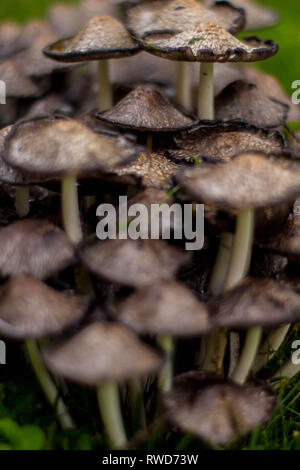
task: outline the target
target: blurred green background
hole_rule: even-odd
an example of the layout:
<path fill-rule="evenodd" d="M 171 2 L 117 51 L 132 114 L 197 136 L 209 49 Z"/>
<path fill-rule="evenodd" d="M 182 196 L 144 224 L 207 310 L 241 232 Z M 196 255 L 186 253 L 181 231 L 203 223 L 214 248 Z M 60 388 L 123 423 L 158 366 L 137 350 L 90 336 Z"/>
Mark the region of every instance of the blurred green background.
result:
<path fill-rule="evenodd" d="M 291 94 L 291 83 L 295 80 L 300 79 L 300 62 L 297 57 L 300 57 L 300 0 L 256 0 L 260 3 L 277 8 L 281 15 L 281 22 L 274 27 L 254 32 L 263 38 L 271 38 L 280 44 L 280 51 L 275 57 L 260 63 L 259 66 L 265 70 L 277 76 L 289 94 Z M 12 19 L 20 21 L 25 21 L 31 18 L 43 16 L 49 6 L 57 2 L 57 0 L 0 0 L 0 19 Z M 78 0 L 64 0 L 63 3 L 76 4 Z"/>

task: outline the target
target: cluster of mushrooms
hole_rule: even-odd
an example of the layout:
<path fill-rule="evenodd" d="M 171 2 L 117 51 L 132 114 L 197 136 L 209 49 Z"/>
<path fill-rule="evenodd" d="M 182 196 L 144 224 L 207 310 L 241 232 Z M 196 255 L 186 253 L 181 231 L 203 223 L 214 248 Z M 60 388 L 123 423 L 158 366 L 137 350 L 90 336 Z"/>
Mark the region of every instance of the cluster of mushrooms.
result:
<path fill-rule="evenodd" d="M 0 24 L 0 77 L 7 85 L 7 105 L 0 105 L 0 203 L 0 337 L 23 342 L 39 382 L 63 429 L 76 427 L 76 409 L 70 409 L 68 385 L 74 382 L 96 390 L 104 433 L 110 448 L 132 448 L 145 441 L 156 426 L 164 426 L 167 432 L 188 432 L 212 446 L 223 446 L 267 422 L 279 405 L 276 389 L 297 374 L 300 368 L 289 360 L 274 374 L 266 374 L 267 362 L 273 360 L 291 328 L 300 320 L 300 288 L 299 277 L 300 243 L 300 136 L 284 133 L 288 122 L 300 119 L 300 110 L 291 103 L 276 79 L 242 63 L 261 61 L 274 55 L 279 48 L 275 42 L 252 36 L 239 40 L 235 35 L 243 29 L 268 26 L 279 20 L 275 12 L 247 0 L 237 0 L 235 5 L 226 1 L 168 0 L 146 0 L 123 3 L 113 0 L 84 0 L 78 6 L 54 5 L 45 20 L 35 20 L 23 26 L 11 23 Z M 129 196 L 129 204 L 205 204 L 205 242 L 202 251 L 185 251 L 185 240 L 124 239 L 96 240 L 97 207 L 102 203 L 118 204 L 120 194 Z"/>

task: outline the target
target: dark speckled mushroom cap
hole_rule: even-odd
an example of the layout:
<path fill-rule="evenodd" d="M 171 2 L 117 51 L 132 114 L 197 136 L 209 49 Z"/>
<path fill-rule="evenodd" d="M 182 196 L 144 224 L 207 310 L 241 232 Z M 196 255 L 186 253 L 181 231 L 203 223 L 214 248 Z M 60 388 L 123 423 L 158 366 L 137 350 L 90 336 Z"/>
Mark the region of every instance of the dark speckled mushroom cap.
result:
<path fill-rule="evenodd" d="M 243 121 L 237 120 L 224 122 L 220 121 L 202 122 L 191 129 L 183 132 L 174 139 L 177 145 L 182 150 L 173 150 L 167 151 L 167 155 L 173 159 L 180 162 L 184 161 L 188 163 L 193 163 L 195 155 L 199 160 L 203 159 L 214 162 L 230 161 L 234 156 L 244 152 L 253 151 L 257 152 L 261 151 L 267 154 L 273 154 L 281 152 L 285 145 L 284 139 L 279 132 L 260 129 Z"/>
<path fill-rule="evenodd" d="M 258 127 L 269 128 L 282 126 L 286 124 L 289 110 L 289 106 L 281 102 L 274 98 L 266 96 L 264 92 L 255 85 L 244 80 L 240 80 L 232 83 L 224 89 L 216 99 L 216 118 L 224 121 L 232 119 L 241 119 Z M 272 93 L 272 89 L 268 92 Z"/>
<path fill-rule="evenodd" d="M 210 321 L 207 309 L 204 304 L 198 301 L 194 295 L 185 285 L 175 281 L 163 281 L 139 290 L 123 301 L 116 305 L 116 318 L 120 321 L 140 334 L 154 335 L 159 334 L 169 334 L 173 336 L 182 337 L 199 336 L 207 333 L 210 329 Z"/>
<path fill-rule="evenodd" d="M 97 114 L 98 118 L 122 128 L 130 128 L 138 131 L 159 132 L 175 132 L 186 129 L 192 126 L 196 122 L 192 118 L 184 114 L 169 102 L 157 89 L 150 85 L 140 85 L 127 95 L 111 109 Z"/>
<path fill-rule="evenodd" d="M 90 60 L 109 59 L 131 56 L 139 51 L 139 44 L 134 40 L 121 22 L 114 18 L 109 16 L 97 16 L 90 20 L 87 26 L 74 37 L 58 41 L 44 48 L 44 54 L 53 59 L 64 62 L 74 62 Z"/>
<path fill-rule="evenodd" d="M 4 159 L 10 165 L 24 172 L 48 176 L 58 176 L 68 174 L 83 176 L 97 172 L 108 171 L 123 163 L 127 163 L 137 156 L 139 150 L 128 140 L 123 136 L 114 137 L 107 135 L 95 133 L 78 121 L 71 119 L 59 119 L 47 117 L 21 121 L 14 126 L 5 143 Z"/>
<path fill-rule="evenodd" d="M 287 285 L 271 279 L 246 279 L 235 288 L 226 292 L 218 298 L 211 301 L 209 307 L 212 315 L 211 319 L 214 325 L 220 327 L 243 329 L 258 326 L 273 328 L 296 321 L 300 321 L 300 295 Z"/>
<path fill-rule="evenodd" d="M 40 281 L 30 276 L 23 275 L 13 278 L 0 287 L 0 333 L 7 337 L 17 339 L 35 338 L 42 337 L 60 332 L 67 327 L 79 321 L 87 311 L 90 302 L 87 298 L 59 292 L 49 287 Z"/>
<path fill-rule="evenodd" d="M 83 249 L 80 256 L 85 266 L 90 270 L 99 276 L 109 281 L 127 286 L 139 288 L 149 285 L 158 280 L 164 280 L 173 279 L 180 268 L 189 262 L 190 258 L 189 254 L 183 250 L 173 246 L 162 240 L 139 240 L 135 241 L 130 239 L 124 240 L 117 239 L 97 243 Z"/>
<path fill-rule="evenodd" d="M 0 234 L 1 251 L 0 252 L 0 273 L 2 277 L 24 274 L 30 274 L 37 278 L 43 279 L 60 270 L 65 268 L 73 262 L 75 255 L 74 249 L 63 231 L 51 223 L 46 221 L 31 219 L 25 219 L 13 223 L 8 226 L 1 229 Z"/>
<path fill-rule="evenodd" d="M 41 94 L 41 93 L 37 85 L 28 77 L 24 73 L 21 67 L 17 63 L 12 60 L 6 60 L 0 64 L 0 78 L 6 85 L 6 98 L 23 98 L 36 97 Z"/>
<path fill-rule="evenodd" d="M 143 376 L 156 372 L 163 363 L 162 355 L 142 342 L 132 331 L 117 323 L 98 322 L 90 325 L 63 343 L 49 348 L 44 351 L 44 359 L 50 370 L 56 374 L 70 380 L 92 386 L 97 386 L 103 382 L 111 381 L 116 382 L 123 382 L 131 378 Z"/>
<path fill-rule="evenodd" d="M 193 29 L 199 22 L 220 24 L 227 30 L 234 33 L 244 28 L 245 20 L 245 16 L 243 10 L 234 6 L 230 3 L 224 1 L 215 3 L 211 8 L 207 8 L 196 0 L 146 0 L 138 2 L 130 8 L 127 9 L 127 26 L 137 37 L 141 38 L 150 33 L 166 31 L 184 31 Z"/>
<path fill-rule="evenodd" d="M 213 374 L 199 371 L 186 373 L 175 378 L 172 391 L 166 394 L 163 399 L 168 419 L 171 423 L 179 427 L 182 431 L 192 433 L 198 437 L 214 445 L 225 445 L 241 435 L 248 434 L 259 425 L 263 424 L 269 419 L 276 404 L 276 397 L 274 392 L 269 388 L 262 386 L 256 386 L 251 384 L 242 386 L 218 377 Z"/>
<path fill-rule="evenodd" d="M 180 61 L 223 63 L 224 62 L 252 62 L 266 59 L 274 55 L 278 50 L 278 45 L 271 40 L 267 40 L 263 41 L 255 36 L 248 37 L 241 40 L 238 39 L 220 26 L 213 23 L 205 23 L 201 22 L 192 29 L 177 33 L 164 32 L 146 35 L 140 42 L 142 48 L 153 54 L 166 59 Z"/>
<path fill-rule="evenodd" d="M 261 208 L 276 205 L 286 201 L 293 201 L 300 193 L 299 179 L 300 175 L 300 165 L 298 161 L 282 156 L 271 157 L 261 153 L 246 153 L 237 156 L 229 162 L 195 168 L 179 174 L 175 177 L 184 191 L 195 200 L 226 209 L 239 210 L 249 208 Z"/>

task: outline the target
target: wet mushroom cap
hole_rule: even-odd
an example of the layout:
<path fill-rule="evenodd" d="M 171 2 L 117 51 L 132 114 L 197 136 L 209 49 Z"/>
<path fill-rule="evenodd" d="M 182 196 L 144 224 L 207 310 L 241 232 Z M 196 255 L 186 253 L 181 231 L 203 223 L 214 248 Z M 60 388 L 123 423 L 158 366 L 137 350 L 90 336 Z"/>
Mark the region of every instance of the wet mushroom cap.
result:
<path fill-rule="evenodd" d="M 262 153 L 245 153 L 235 157 L 227 163 L 223 163 L 192 169 L 176 175 L 176 179 L 184 191 L 195 200 L 227 209 L 239 210 L 247 208 L 260 208 L 277 205 L 282 202 L 295 200 L 300 192 L 299 180 L 300 174 L 300 166 L 298 161 L 282 156 L 268 156 Z"/>
<path fill-rule="evenodd" d="M 261 151 L 267 154 L 275 154 L 282 151 L 285 145 L 284 140 L 281 134 L 275 131 L 274 132 L 261 129 L 238 120 L 224 122 L 216 121 L 198 124 L 189 131 L 183 132 L 174 138 L 177 145 L 181 150 L 173 150 L 167 151 L 167 155 L 171 158 L 182 162 L 193 163 L 195 154 L 199 158 L 214 162 L 230 161 L 234 156 L 244 152 L 253 151 L 257 152 Z"/>
<path fill-rule="evenodd" d="M 209 305 L 212 321 L 216 326 L 243 329 L 258 326 L 274 328 L 282 324 L 286 324 L 300 320 L 300 294 L 296 292 L 289 286 L 272 279 L 247 279 L 241 283 L 235 288 L 226 292 L 217 299 L 212 299 Z"/>
<path fill-rule="evenodd" d="M 28 77 L 24 73 L 21 67 L 17 63 L 12 60 L 6 60 L 0 64 L 0 80 L 6 84 L 6 98 L 22 98 L 35 97 L 41 94 L 39 87 Z"/>
<path fill-rule="evenodd" d="M 181 283 L 174 281 L 162 281 L 139 290 L 123 301 L 117 304 L 115 308 L 117 319 L 140 334 L 154 335 L 159 334 L 168 334 L 178 337 L 188 337 L 199 336 L 207 333 L 210 329 L 210 321 L 207 309 L 203 303 L 199 302 L 192 292 Z"/>
<path fill-rule="evenodd" d="M 162 364 L 162 355 L 142 342 L 132 331 L 117 323 L 96 322 L 90 325 L 65 342 L 44 351 L 44 360 L 51 371 L 70 380 L 92 386 L 97 386 L 106 381 L 122 382 L 132 378 L 150 374 L 158 370 Z"/>
<path fill-rule="evenodd" d="M 87 26 L 75 36 L 71 38 L 58 41 L 44 48 L 44 54 L 49 57 L 58 61 L 67 62 L 77 62 L 83 60 L 96 60 L 117 58 L 131 56 L 139 51 L 139 45 L 130 35 L 123 24 L 113 17 L 107 16 L 97 16 L 90 20 Z"/>
<path fill-rule="evenodd" d="M 195 122 L 195 120 L 181 112 L 166 99 L 157 89 L 150 85 L 140 85 L 127 95 L 111 109 L 97 114 L 98 119 L 115 125 L 119 127 L 133 129 L 140 131 L 159 132 L 174 132 L 186 129 L 192 126 Z"/>
<path fill-rule="evenodd" d="M 85 297 L 81 297 L 56 291 L 40 281 L 30 276 L 22 275 L 11 279 L 5 284 L 0 287 L 0 333 L 6 337 L 17 339 L 37 338 L 61 332 L 64 329 L 78 322 L 87 311 L 89 304 L 89 300 Z"/>
<path fill-rule="evenodd" d="M 164 396 L 163 401 L 167 414 L 167 419 L 177 426 L 183 431 L 193 433 L 198 437 L 214 445 L 225 445 L 241 435 L 247 434 L 259 425 L 263 424 L 269 419 L 276 404 L 276 397 L 272 390 L 266 387 L 249 384 L 241 386 L 230 381 L 226 382 L 221 378 L 212 374 L 199 371 L 186 373 L 175 378 L 173 390 Z"/>
<path fill-rule="evenodd" d="M 75 254 L 74 249 L 63 231 L 51 223 L 47 221 L 31 219 L 26 219 L 12 223 L 0 230 L 0 242 L 1 246 L 0 257 L 0 273 L 2 277 L 24 274 L 29 274 L 39 279 L 43 279 L 70 265 L 74 260 Z"/>
<path fill-rule="evenodd" d="M 138 3 L 127 10 L 127 26 L 137 37 L 141 38 L 150 33 L 165 31 L 181 31 L 194 28 L 201 21 L 204 23 L 212 23 L 219 24 L 232 33 L 235 33 L 244 28 L 245 20 L 244 11 L 228 2 L 219 2 L 214 4 L 211 8 L 207 8 L 195 0 L 146 0 Z"/>
<path fill-rule="evenodd" d="M 266 96 L 264 92 L 257 87 L 256 85 L 243 80 L 239 80 L 232 83 L 221 92 L 216 99 L 216 118 L 224 121 L 232 119 L 242 119 L 255 126 L 265 128 L 269 128 L 282 126 L 286 124 L 289 110 L 289 106 L 281 102 L 274 98 Z"/>
<path fill-rule="evenodd" d="M 4 158 L 9 165 L 28 173 L 52 176 L 59 176 L 67 174 L 73 174 L 78 176 L 91 174 L 102 171 L 108 171 L 123 163 L 128 163 L 138 155 L 138 149 L 123 136 L 114 137 L 94 133 L 83 124 L 78 121 L 71 119 L 38 118 L 19 122 L 15 125 L 6 140 Z"/>
<path fill-rule="evenodd" d="M 262 40 L 255 36 L 248 37 L 241 40 L 238 39 L 220 26 L 212 23 L 205 23 L 201 22 L 193 29 L 177 33 L 164 32 L 146 35 L 140 42 L 141 47 L 150 53 L 169 60 L 199 62 L 250 62 L 263 60 L 272 56 L 278 52 L 278 45 L 272 40 Z"/>
<path fill-rule="evenodd" d="M 80 255 L 83 263 L 87 268 L 99 276 L 109 281 L 128 286 L 139 288 L 149 285 L 158 280 L 166 280 L 174 278 L 177 272 L 183 265 L 188 264 L 190 257 L 188 253 L 161 240 L 121 240 L 115 239 L 97 243 L 93 245 L 84 248 Z"/>

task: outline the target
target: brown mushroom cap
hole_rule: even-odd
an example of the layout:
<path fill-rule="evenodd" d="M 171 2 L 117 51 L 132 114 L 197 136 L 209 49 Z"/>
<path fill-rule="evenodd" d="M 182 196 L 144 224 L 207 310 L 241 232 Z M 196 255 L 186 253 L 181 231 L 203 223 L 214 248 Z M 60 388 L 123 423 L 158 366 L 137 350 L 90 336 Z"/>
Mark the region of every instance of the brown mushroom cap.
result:
<path fill-rule="evenodd" d="M 6 97 L 11 98 L 22 98 L 35 97 L 40 95 L 40 91 L 37 85 L 28 77 L 24 74 L 21 68 L 17 63 L 12 60 L 6 60 L 0 64 L 0 80 L 4 81 L 6 85 Z"/>
<path fill-rule="evenodd" d="M 66 267 L 72 263 L 74 259 L 74 249 L 68 239 L 64 232 L 50 222 L 46 221 L 31 219 L 26 219 L 12 223 L 0 230 L 0 242 L 1 246 L 0 257 L 0 272 L 1 276 L 11 276 L 23 274 L 30 274 L 35 277 L 42 279 Z"/>
<path fill-rule="evenodd" d="M 240 40 L 215 23 L 205 23 L 201 22 L 192 29 L 177 33 L 164 32 L 160 33 L 150 34 L 139 40 L 141 47 L 150 53 L 170 60 L 198 62 L 250 62 L 263 60 L 272 56 L 278 52 L 278 46 L 273 40 L 267 40 L 263 41 L 259 38 L 255 36 L 248 37 Z"/>
<path fill-rule="evenodd" d="M 211 8 L 207 8 L 195 0 L 144 0 L 133 6 L 127 10 L 127 26 L 137 37 L 141 38 L 150 33 L 166 31 L 184 31 L 192 29 L 201 21 L 204 23 L 212 23 L 219 24 L 229 31 L 235 33 L 242 29 L 245 23 L 244 11 L 228 2 L 215 2 Z"/>
<path fill-rule="evenodd" d="M 156 89 L 150 85 L 140 85 L 127 95 L 111 109 L 97 114 L 98 118 L 122 128 L 128 128 L 140 131 L 161 132 L 174 132 L 186 129 L 192 126 L 196 122 L 192 118 L 184 114 L 174 106 Z"/>
<path fill-rule="evenodd" d="M 0 59 L 6 58 L 14 54 L 20 49 L 21 45 L 16 42 L 20 33 L 20 26 L 16 23 L 8 21 L 1 24 L 0 27 Z"/>
<path fill-rule="evenodd" d="M 149 285 L 158 280 L 164 280 L 173 279 L 180 267 L 188 263 L 190 258 L 189 254 L 183 250 L 173 246 L 162 240 L 124 240 L 116 239 L 97 243 L 88 247 L 84 248 L 80 255 L 83 263 L 91 271 L 109 281 L 128 286 L 139 288 Z"/>
<path fill-rule="evenodd" d="M 51 371 L 70 380 L 92 386 L 97 386 L 104 382 L 110 381 L 117 382 L 122 382 L 132 378 L 149 374 L 154 372 L 159 369 L 162 364 L 162 356 L 156 351 L 140 341 L 138 337 L 131 331 L 118 323 L 97 322 L 92 324 L 85 328 L 65 342 L 57 346 L 51 347 L 44 351 L 44 358 L 47 365 Z"/>
<path fill-rule="evenodd" d="M 68 174 L 81 175 L 86 175 L 102 171 L 108 171 L 123 163 L 127 163 L 137 156 L 138 150 L 129 140 L 121 136 L 115 137 L 97 134 L 93 132 L 80 122 L 72 119 L 59 119 L 47 117 L 21 121 L 15 125 L 6 140 L 4 158 L 8 164 L 22 171 L 34 174 L 56 176 Z"/>
<path fill-rule="evenodd" d="M 260 127 L 269 128 L 282 126 L 286 124 L 288 115 L 289 107 L 287 104 L 281 102 L 274 98 L 266 96 L 256 85 L 243 80 L 239 80 L 232 83 L 221 92 L 216 99 L 216 118 L 224 121 L 237 118 L 247 121 L 250 124 Z"/>
<path fill-rule="evenodd" d="M 204 159 L 218 162 L 231 160 L 234 156 L 247 151 L 263 152 L 267 154 L 274 154 L 282 151 L 285 144 L 283 137 L 280 133 L 257 128 L 242 121 L 236 120 L 225 122 L 216 121 L 201 123 L 197 125 L 190 130 L 182 133 L 174 139 L 176 143 L 182 150 L 175 150 L 167 151 L 167 155 L 177 161 L 184 161 L 188 163 L 193 163 L 195 155 L 199 160 Z"/>
<path fill-rule="evenodd" d="M 271 206 L 287 201 L 295 199 L 300 193 L 299 179 L 300 175 L 300 167 L 299 162 L 283 156 L 273 157 L 260 153 L 246 153 L 237 156 L 226 164 L 208 165 L 202 168 L 195 168 L 176 175 L 176 179 L 183 189 L 186 192 L 196 200 L 227 209 L 239 210 L 247 208 L 259 208 Z"/>
<path fill-rule="evenodd" d="M 193 433 L 198 437 L 215 445 L 224 445 L 239 436 L 249 433 L 257 426 L 263 424 L 269 419 L 276 403 L 276 397 L 271 389 L 263 386 L 247 385 L 241 386 L 230 381 L 226 382 L 221 378 L 209 373 L 199 371 L 186 373 L 175 378 L 172 391 L 166 394 L 163 400 L 169 420 L 183 431 Z"/>
<path fill-rule="evenodd" d="M 44 54 L 49 57 L 58 61 L 67 62 L 74 62 L 90 60 L 109 59 L 131 56 L 139 51 L 139 45 L 131 36 L 121 22 L 114 18 L 109 16 L 97 16 L 90 20 L 87 26 L 74 37 L 58 41 L 44 48 Z"/>
<path fill-rule="evenodd" d="M 194 295 L 185 285 L 175 281 L 161 281 L 139 290 L 123 301 L 116 305 L 116 318 L 127 326 L 142 334 L 156 335 L 157 334 L 168 334 L 178 337 L 188 337 L 199 336 L 207 333 L 210 329 L 210 321 L 207 309 L 204 304 L 198 301 Z"/>
<path fill-rule="evenodd" d="M 281 283 L 272 279 L 246 279 L 235 288 L 226 292 L 217 299 L 210 300 L 209 308 L 212 316 L 211 320 L 215 326 L 243 329 L 258 326 L 274 328 L 282 324 L 286 324 L 300 320 L 300 295 L 287 285 Z"/>
<path fill-rule="evenodd" d="M 1 335 L 16 339 L 35 338 L 62 332 L 61 331 L 65 328 L 79 321 L 87 311 L 89 303 L 87 298 L 59 292 L 49 287 L 40 281 L 30 276 L 23 275 L 11 279 L 5 284 L 0 287 L 0 329 Z"/>

